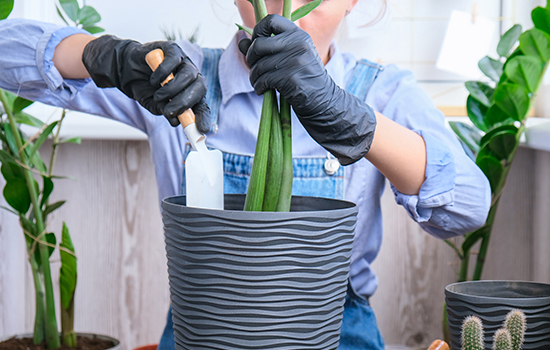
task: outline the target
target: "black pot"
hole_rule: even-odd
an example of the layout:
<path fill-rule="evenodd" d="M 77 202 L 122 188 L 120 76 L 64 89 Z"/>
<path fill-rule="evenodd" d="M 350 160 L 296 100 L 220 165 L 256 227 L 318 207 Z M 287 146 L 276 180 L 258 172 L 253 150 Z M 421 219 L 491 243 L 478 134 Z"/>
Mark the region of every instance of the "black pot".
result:
<path fill-rule="evenodd" d="M 461 326 L 465 317 L 472 315 L 478 316 L 482 320 L 485 332 L 485 345 L 487 349 L 491 348 L 494 334 L 498 329 L 502 327 L 507 313 L 513 309 L 520 309 L 526 314 L 527 328 L 525 334 L 524 350 L 550 350 L 550 285 L 541 283 L 518 281 L 472 281 L 452 284 L 446 287 L 445 291 L 451 341 L 450 346 L 452 350 L 461 350 Z"/>
<path fill-rule="evenodd" d="M 244 195 L 225 195 L 225 210 L 213 210 L 185 207 L 185 196 L 166 198 L 162 203 L 175 338 L 177 349 L 226 349 L 230 350 L 255 349 L 337 349 L 348 280 L 350 259 L 357 213 L 356 205 L 346 201 L 309 197 L 292 197 L 291 212 L 243 212 Z"/>

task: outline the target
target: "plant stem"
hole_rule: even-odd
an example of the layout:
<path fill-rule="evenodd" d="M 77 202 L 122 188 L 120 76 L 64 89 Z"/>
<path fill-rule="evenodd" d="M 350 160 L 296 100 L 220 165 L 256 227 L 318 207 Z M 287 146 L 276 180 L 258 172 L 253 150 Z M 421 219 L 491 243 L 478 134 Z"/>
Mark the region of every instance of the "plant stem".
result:
<path fill-rule="evenodd" d="M 269 142 L 273 107 L 272 104 L 276 97 L 274 90 L 270 90 L 264 93 L 263 100 L 262 111 L 258 135 L 251 174 L 244 207 L 244 211 L 261 211 L 263 206 L 267 167 L 267 161 L 269 153 Z"/>
<path fill-rule="evenodd" d="M 283 152 L 282 177 L 277 207 L 277 211 L 283 211 L 287 212 L 290 211 L 291 199 L 292 194 L 293 172 L 292 145 L 291 115 L 290 106 L 287 100 L 282 96 L 280 97 L 281 119 L 282 140 Z"/>
<path fill-rule="evenodd" d="M 291 19 L 292 9 L 292 0 L 284 0 L 283 9 L 283 17 L 288 18 L 286 19 Z"/>
<path fill-rule="evenodd" d="M 76 333 L 74 331 L 74 293 L 68 308 L 66 310 L 61 304 L 61 312 L 62 334 L 62 343 L 70 347 L 76 347 L 77 343 Z"/>
<path fill-rule="evenodd" d="M 45 301 L 45 335 L 47 347 L 51 349 L 59 348 L 60 344 L 56 317 L 53 290 L 49 260 L 49 247 L 43 244 L 38 244 L 41 263 L 41 268 L 44 279 Z M 43 221 L 42 214 L 38 199 L 38 194 L 34 184 L 34 179 L 31 171 L 25 169 L 24 172 L 27 185 L 30 195 L 37 228 L 37 234 L 40 235 L 45 231 L 45 226 Z M 21 150 L 23 144 L 13 115 L 9 108 L 5 108 L 9 121 L 11 129 L 15 139 L 18 150 Z M 30 167 L 28 159 L 25 151 L 19 152 L 22 163 Z M 7 103 L 4 93 L 0 91 L 0 101 L 6 107 Z M 40 240 L 45 242 L 45 237 L 43 234 Z"/>
<path fill-rule="evenodd" d="M 482 274 L 488 248 L 492 229 L 496 212 L 498 207 L 499 201 L 498 199 L 491 207 L 486 221 L 485 226 L 490 226 L 486 233 L 482 239 L 479 253 L 478 255 L 472 280 L 480 280 Z M 503 176 L 507 177 L 507 171 Z"/>
<path fill-rule="evenodd" d="M 59 137 L 62 123 L 66 115 L 66 111 L 64 108 L 62 111 L 61 117 L 57 125 L 57 131 L 53 139 L 52 148 L 52 152 L 50 158 L 48 170 L 48 177 L 51 177 L 52 174 L 57 151 L 57 147 L 59 143 Z M 46 204 L 47 206 L 47 201 Z"/>
<path fill-rule="evenodd" d="M 269 152 L 267 162 L 265 189 L 262 211 L 276 211 L 278 202 L 281 184 L 283 159 L 283 155 L 282 132 L 280 116 L 276 99 L 272 102 L 272 111 L 271 126 L 269 142 Z"/>

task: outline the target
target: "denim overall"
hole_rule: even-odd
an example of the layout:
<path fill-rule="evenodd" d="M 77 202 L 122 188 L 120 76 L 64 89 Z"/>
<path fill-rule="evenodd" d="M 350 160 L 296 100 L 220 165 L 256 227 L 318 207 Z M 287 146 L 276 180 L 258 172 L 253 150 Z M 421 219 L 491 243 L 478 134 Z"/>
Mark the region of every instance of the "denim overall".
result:
<path fill-rule="evenodd" d="M 332 155 L 328 154 L 326 158 L 318 158 L 310 157 L 293 159 L 293 169 L 294 173 L 292 195 L 325 197 L 338 199 L 342 199 L 344 194 L 344 169 Z M 348 291 L 346 296 L 339 350 L 384 350 L 384 343 L 377 326 L 375 317 L 367 299 L 358 296 L 348 283 Z M 208 89 L 206 97 L 212 113 L 212 132 L 217 132 L 219 106 L 221 102 L 221 92 L 218 76 L 218 63 L 223 50 L 219 49 L 203 49 L 204 59 L 201 72 L 207 82 Z M 224 192 L 241 194 L 246 193 L 252 166 L 252 157 L 227 153 L 223 153 L 224 171 Z M 370 88 L 382 66 L 365 60 L 360 60 L 352 73 L 345 89 L 364 101 Z M 175 350 L 171 307 L 167 317 L 167 323 L 157 350 Z M 185 193 L 185 170 L 184 170 L 181 193 Z M 190 152 L 190 145 L 186 146 L 186 153 Z"/>

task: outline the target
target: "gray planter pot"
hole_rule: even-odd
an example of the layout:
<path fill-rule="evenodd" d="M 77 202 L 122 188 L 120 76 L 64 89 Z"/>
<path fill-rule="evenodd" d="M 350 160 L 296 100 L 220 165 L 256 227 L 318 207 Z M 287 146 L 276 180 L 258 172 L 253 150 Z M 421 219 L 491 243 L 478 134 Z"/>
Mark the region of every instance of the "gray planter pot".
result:
<path fill-rule="evenodd" d="M 202 349 L 276 349 L 280 350 L 337 349 L 348 280 L 350 259 L 357 212 L 356 204 L 338 200 L 309 197 L 293 197 L 291 212 L 243 212 L 244 195 L 225 195 L 225 211 L 185 207 L 185 196 L 167 198 L 162 203 L 176 348 L 189 350 Z"/>
<path fill-rule="evenodd" d="M 508 312 L 513 309 L 520 309 L 525 313 L 527 321 L 527 328 L 525 336 L 524 350 L 545 350 L 550 349 L 550 285 L 541 283 L 517 281 L 473 281 L 452 284 L 446 287 L 445 291 L 451 339 L 450 346 L 452 350 L 461 350 L 461 326 L 465 317 L 472 315 L 478 316 L 482 320 L 485 331 L 485 345 L 487 349 L 491 348 L 494 333 L 501 327 Z"/>
<path fill-rule="evenodd" d="M 109 336 L 90 333 L 85 333 L 77 332 L 77 336 L 80 337 L 95 338 L 103 340 L 112 341 L 115 345 L 108 349 L 104 349 L 107 350 L 121 350 L 122 348 L 120 342 L 116 339 Z M 32 338 L 34 334 L 30 333 L 26 333 L 28 334 L 24 334 L 0 338 L 0 342 L 5 341 L 9 339 L 14 337 L 18 339 L 28 338 Z"/>

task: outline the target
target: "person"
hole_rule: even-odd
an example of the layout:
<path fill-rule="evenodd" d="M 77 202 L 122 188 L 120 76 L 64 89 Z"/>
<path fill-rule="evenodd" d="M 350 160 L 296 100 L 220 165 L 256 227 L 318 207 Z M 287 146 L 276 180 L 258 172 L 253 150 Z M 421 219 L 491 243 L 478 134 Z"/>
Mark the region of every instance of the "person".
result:
<path fill-rule="evenodd" d="M 412 73 L 392 65 L 383 66 L 340 51 L 334 41 L 339 25 L 359 0 L 325 0 L 308 15 L 294 23 L 281 16 L 283 0 L 268 0 L 268 16 L 258 23 L 251 38 L 240 30 L 224 50 L 205 49 L 186 41 L 142 43 L 106 35 L 96 38 L 81 30 L 27 20 L 13 19 L 0 22 L 0 46 L 7 54 L 0 55 L 0 87 L 32 100 L 114 119 L 138 128 L 148 135 L 160 199 L 184 193 L 183 161 L 189 149 L 183 131 L 178 126 L 177 115 L 190 108 L 195 111 L 198 129 L 208 133 L 208 146 L 224 152 L 224 184 L 226 193 L 245 193 L 255 146 L 262 100 L 260 94 L 269 89 L 276 89 L 293 107 L 292 126 L 295 181 L 292 194 L 342 198 L 356 203 L 359 211 L 350 269 L 350 286 L 346 297 L 339 349 L 384 349 L 384 344 L 368 299 L 377 289 L 378 279 L 370 267 L 380 249 L 382 238 L 380 199 L 387 178 L 397 201 L 423 229 L 434 236 L 445 239 L 472 231 L 484 224 L 490 204 L 490 186 L 484 175 L 464 152 L 455 136 L 445 126 L 444 117 L 417 83 Z M 235 0 L 245 27 L 253 28 L 256 23 L 252 6 L 248 0 Z M 165 52 L 165 61 L 152 73 L 144 59 L 146 53 L 158 47 Z M 175 347 L 170 315 L 158 349 L 169 349 Z M 161 83 L 172 72 L 175 79 L 161 87 Z M 295 0 L 292 7 L 299 7 L 309 1 Z"/>

